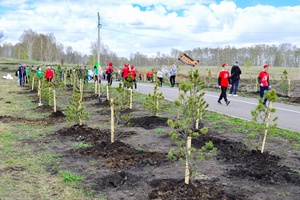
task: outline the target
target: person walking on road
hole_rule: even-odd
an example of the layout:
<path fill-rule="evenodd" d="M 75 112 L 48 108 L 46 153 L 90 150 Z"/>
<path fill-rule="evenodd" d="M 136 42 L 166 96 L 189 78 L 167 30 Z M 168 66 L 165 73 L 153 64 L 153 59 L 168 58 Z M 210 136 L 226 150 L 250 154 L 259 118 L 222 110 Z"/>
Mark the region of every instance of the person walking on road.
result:
<path fill-rule="evenodd" d="M 239 87 L 240 74 L 242 73 L 241 70 L 238 65 L 238 61 L 235 61 L 235 62 L 231 69 L 231 83 L 232 87 L 230 88 L 230 92 L 229 96 L 231 96 L 233 92 L 233 97 L 234 96 L 239 96 L 237 95 L 238 85 Z"/>
<path fill-rule="evenodd" d="M 177 68 L 174 62 L 172 65 L 172 67 L 170 73 L 170 81 L 171 87 L 174 87 L 175 85 L 175 80 L 177 72 Z"/>
<path fill-rule="evenodd" d="M 219 72 L 218 81 L 219 88 L 221 89 L 221 93 L 217 102 L 221 105 L 222 105 L 221 100 L 224 98 L 226 105 L 229 105 L 230 103 L 230 101 L 228 101 L 226 93 L 227 91 L 228 85 L 230 88 L 230 74 L 228 70 L 227 69 L 227 63 L 223 63 L 222 66 L 222 70 Z"/>
<path fill-rule="evenodd" d="M 162 87 L 163 79 L 163 74 L 162 70 L 159 69 L 157 72 L 157 77 L 159 80 L 159 85 L 157 86 Z"/>
<path fill-rule="evenodd" d="M 264 93 L 265 91 L 269 91 L 269 90 L 271 86 L 269 84 L 269 74 L 268 72 L 269 66 L 270 65 L 266 64 L 262 67 L 265 68 L 259 73 L 258 78 L 258 82 L 260 86 L 260 98 L 263 98 L 264 97 Z M 267 100 L 265 97 L 263 100 L 263 104 L 266 105 Z"/>

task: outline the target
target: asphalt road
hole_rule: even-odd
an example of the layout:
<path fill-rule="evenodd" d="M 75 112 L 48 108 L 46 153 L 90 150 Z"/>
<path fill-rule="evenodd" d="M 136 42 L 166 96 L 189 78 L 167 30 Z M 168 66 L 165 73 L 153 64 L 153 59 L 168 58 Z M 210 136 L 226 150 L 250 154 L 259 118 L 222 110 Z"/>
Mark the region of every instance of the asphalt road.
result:
<path fill-rule="evenodd" d="M 260 97 L 254 98 L 247 98 L 239 96 L 237 97 L 228 97 L 231 103 L 227 107 L 224 102 L 223 105 L 219 105 L 217 102 L 219 95 L 219 93 L 207 91 L 206 90 L 204 98 L 209 105 L 208 110 L 214 111 L 220 113 L 230 116 L 240 118 L 246 120 L 251 120 L 252 118 L 251 111 L 254 110 L 258 103 L 258 98 Z M 295 131 L 300 132 L 300 106 L 295 106 L 274 102 L 273 106 L 276 110 L 276 112 L 271 114 L 273 117 L 277 116 L 278 118 L 277 123 L 280 128 L 282 128 Z M 172 101 L 178 99 L 179 92 L 178 87 L 171 88 L 170 86 L 164 86 L 159 88 L 159 91 L 163 93 L 165 99 Z M 153 93 L 154 84 L 145 83 L 138 83 L 138 87 L 137 91 L 146 94 Z M 117 86 L 119 82 L 114 82 L 112 86 Z"/>

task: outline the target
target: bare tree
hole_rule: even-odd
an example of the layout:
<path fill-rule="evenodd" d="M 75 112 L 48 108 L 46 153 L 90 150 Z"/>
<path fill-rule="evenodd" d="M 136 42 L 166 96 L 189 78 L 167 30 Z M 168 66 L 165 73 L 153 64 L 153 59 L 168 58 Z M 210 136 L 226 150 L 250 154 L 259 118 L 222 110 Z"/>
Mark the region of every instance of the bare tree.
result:
<path fill-rule="evenodd" d="M 33 51 L 34 43 L 37 38 L 37 33 L 35 32 L 31 29 L 27 30 L 25 30 L 21 36 L 19 40 L 23 47 L 24 47 L 25 51 L 27 54 L 29 60 L 32 60 Z"/>
<path fill-rule="evenodd" d="M 54 62 L 53 61 L 56 49 L 56 41 L 55 37 L 53 33 L 49 33 L 46 37 L 46 40 L 44 46 L 45 57 L 46 61 L 50 62 Z"/>

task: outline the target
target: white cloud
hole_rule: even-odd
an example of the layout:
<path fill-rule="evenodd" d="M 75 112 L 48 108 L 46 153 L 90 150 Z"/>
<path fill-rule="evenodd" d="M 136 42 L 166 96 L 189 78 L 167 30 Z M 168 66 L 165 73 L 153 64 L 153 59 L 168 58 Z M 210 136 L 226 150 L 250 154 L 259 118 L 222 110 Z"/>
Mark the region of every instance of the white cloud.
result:
<path fill-rule="evenodd" d="M 100 0 L 87 0 L 61 1 L 57 0 L 33 1 L 29 5 L 25 0 L 17 1 L 0 1 L 0 28 L 4 33 L 6 37 L 4 42 L 16 43 L 24 30 L 32 29 L 38 33 L 47 34 L 53 32 L 57 42 L 62 43 L 64 47 L 71 46 L 76 50 L 85 54 L 90 54 L 90 43 L 96 41 L 98 36 L 97 23 L 97 13 L 101 13 L 101 41 L 119 56 L 129 57 L 131 53 L 139 52 L 144 54 L 155 55 L 158 51 L 162 53 L 169 53 L 172 48 L 184 50 L 200 47 L 214 47 L 227 45 L 240 46 L 258 43 L 272 44 L 289 43 L 300 46 L 300 25 L 299 21 L 300 15 L 300 6 L 293 6 L 279 7 L 259 5 L 240 8 L 232 1 L 223 1 L 218 4 L 211 0 L 202 1 L 196 0 L 183 1 L 179 0 L 138 0 L 126 0 L 121 2 L 117 0 L 104 1 Z"/>

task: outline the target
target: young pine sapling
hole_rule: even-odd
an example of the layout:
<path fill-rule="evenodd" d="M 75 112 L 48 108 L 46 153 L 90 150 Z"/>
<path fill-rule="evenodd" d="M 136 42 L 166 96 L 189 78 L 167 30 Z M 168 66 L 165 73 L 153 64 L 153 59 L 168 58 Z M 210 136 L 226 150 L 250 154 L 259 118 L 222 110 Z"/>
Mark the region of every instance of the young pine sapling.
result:
<path fill-rule="evenodd" d="M 73 89 L 73 93 L 72 97 L 69 102 L 69 104 L 67 107 L 66 113 L 66 117 L 68 121 L 72 121 L 77 122 L 81 127 L 83 124 L 83 120 L 86 119 L 86 120 L 89 119 L 89 113 L 85 112 L 84 111 L 84 107 L 82 107 L 83 88 L 83 85 L 81 81 L 80 84 L 80 90 L 78 90 L 75 86 Z"/>
<path fill-rule="evenodd" d="M 275 108 L 273 108 L 273 102 L 276 102 L 277 97 L 276 93 L 277 92 L 273 89 L 269 91 L 265 91 L 264 96 L 268 100 L 265 106 L 263 103 L 263 99 L 261 98 L 259 99 L 259 103 L 254 110 L 251 111 L 252 116 L 252 120 L 262 129 L 263 129 L 263 133 L 259 134 L 258 140 L 256 148 L 258 150 L 260 143 L 261 145 L 261 153 L 265 152 L 264 151 L 267 136 L 269 129 L 273 127 L 276 128 L 277 125 L 276 122 L 278 118 L 276 117 L 272 119 L 271 118 L 271 113 L 275 113 Z M 272 126 L 269 122 L 273 122 Z"/>
<path fill-rule="evenodd" d="M 183 92 L 179 94 L 179 99 L 174 102 L 175 106 L 180 110 L 182 115 L 179 119 L 175 120 L 169 119 L 167 124 L 173 129 L 169 134 L 173 140 L 174 140 L 178 147 L 177 149 L 171 148 L 167 157 L 177 160 L 185 161 L 185 183 L 188 184 L 193 174 L 192 173 L 196 159 L 206 159 L 212 156 L 216 152 L 216 148 L 213 146 L 212 142 L 207 142 L 202 148 L 197 151 L 195 148 L 191 147 L 191 141 L 193 137 L 198 137 L 200 133 L 205 134 L 207 130 L 203 123 L 200 122 L 205 113 L 206 109 L 208 105 L 203 98 L 204 94 L 203 90 L 204 88 L 204 84 L 200 77 L 198 70 L 194 72 L 192 70 L 189 74 L 189 78 L 188 81 L 182 81 L 180 85 L 180 90 Z M 198 123 L 203 124 L 199 130 Z"/>
<path fill-rule="evenodd" d="M 123 87 L 121 82 L 119 85 L 117 89 L 117 94 L 115 98 L 116 99 L 112 99 L 109 101 L 111 106 L 111 125 L 113 124 L 115 126 L 111 126 L 111 131 L 111 135 L 114 135 L 114 128 L 119 126 L 121 123 L 125 123 L 129 121 L 133 114 L 132 113 L 126 114 L 125 115 L 124 111 L 129 108 L 129 97 L 131 90 L 129 90 Z M 115 136 L 117 137 L 112 136 L 113 139 L 110 141 L 113 142 L 116 140 L 114 138 L 117 138 L 121 136 Z"/>
<path fill-rule="evenodd" d="M 158 92 L 158 82 L 156 82 L 154 89 L 153 94 L 151 94 L 149 93 L 147 97 L 145 99 L 144 104 L 144 108 L 148 110 L 151 113 L 156 116 L 158 116 L 159 113 L 162 109 L 162 100 L 164 100 L 164 96 L 163 96 L 162 92 Z"/>

